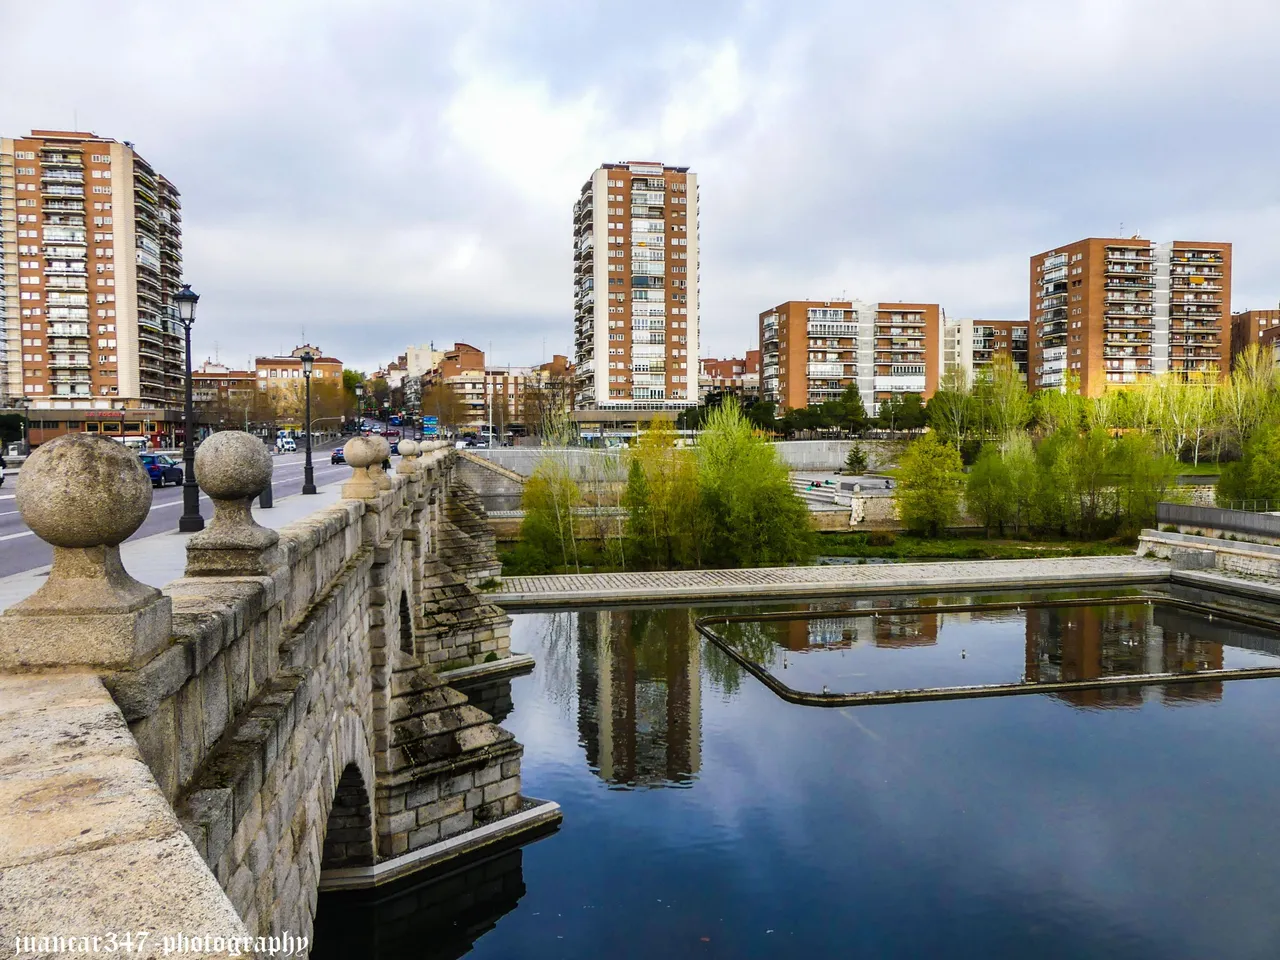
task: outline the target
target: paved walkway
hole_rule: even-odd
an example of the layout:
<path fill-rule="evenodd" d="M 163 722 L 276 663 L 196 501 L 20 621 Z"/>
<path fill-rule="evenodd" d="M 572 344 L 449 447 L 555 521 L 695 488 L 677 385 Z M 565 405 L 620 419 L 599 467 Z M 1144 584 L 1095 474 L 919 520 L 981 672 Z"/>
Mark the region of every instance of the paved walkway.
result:
<path fill-rule="evenodd" d="M 121 545 L 122 565 L 135 579 L 159 588 L 173 580 L 182 577 L 186 562 L 186 544 L 190 535 L 173 531 L 130 540 Z M 306 496 L 299 494 L 275 499 L 273 508 L 263 509 L 255 504 L 252 511 L 256 520 L 265 527 L 279 529 L 316 511 L 339 502 L 341 482 L 318 486 L 317 494 Z M 42 585 L 51 567 L 44 565 L 0 579 L 0 611 L 27 597 Z M 211 508 L 205 503 L 204 510 L 206 522 L 211 518 Z"/>
<path fill-rule="evenodd" d="M 497 589 L 484 594 L 489 601 L 510 608 L 565 605 L 582 602 L 643 602 L 713 598 L 776 598 L 853 593 L 877 593 L 958 588 L 1017 588 L 1168 581 L 1171 570 L 1166 562 L 1129 556 L 1095 557 L 1026 560 L 813 566 L 732 570 L 673 571 L 514 577 L 504 578 Z"/>

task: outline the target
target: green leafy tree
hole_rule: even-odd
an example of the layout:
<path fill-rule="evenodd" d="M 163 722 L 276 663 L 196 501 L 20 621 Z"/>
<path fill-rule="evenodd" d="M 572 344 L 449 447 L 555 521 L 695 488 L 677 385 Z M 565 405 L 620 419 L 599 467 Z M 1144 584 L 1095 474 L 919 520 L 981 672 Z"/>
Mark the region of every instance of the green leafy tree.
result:
<path fill-rule="evenodd" d="M 554 458 L 548 457 L 540 461 L 523 488 L 522 505 L 525 515 L 521 525 L 522 568 L 532 572 L 557 568 L 577 571 L 579 563 L 578 539 L 575 528 L 574 511 L 582 502 L 582 494 L 565 464 Z"/>
<path fill-rule="evenodd" d="M 924 405 L 920 393 L 907 393 L 902 395 L 899 428 L 908 431 L 916 431 L 923 430 L 926 425 L 926 418 Z"/>
<path fill-rule="evenodd" d="M 998 352 L 984 372 L 980 394 L 983 400 L 985 425 L 989 436 L 1000 442 L 1012 435 L 1025 429 L 1032 417 L 1032 403 L 1023 378 L 1009 354 Z"/>
<path fill-rule="evenodd" d="M 1280 501 L 1280 427 L 1271 426 L 1258 429 L 1245 444 L 1241 460 L 1230 463 L 1224 468 L 1217 487 L 1216 496 L 1219 505 L 1228 506 L 1241 501 Z"/>
<path fill-rule="evenodd" d="M 775 446 L 751 426 L 736 402 L 731 399 L 709 415 L 697 449 L 698 475 L 704 509 L 705 530 L 695 531 L 695 535 L 706 540 L 706 558 L 715 567 L 779 565 L 800 561 L 812 555 L 812 544 L 807 507 L 791 486 L 786 465 L 779 459 Z"/>
<path fill-rule="evenodd" d="M 1168 496 L 1176 481 L 1178 466 L 1174 458 L 1161 454 L 1154 438 L 1140 433 L 1128 433 L 1114 442 L 1109 454 L 1115 494 L 1117 529 L 1125 536 L 1136 537 L 1142 529 L 1154 525 L 1157 504 Z"/>
<path fill-rule="evenodd" d="M 1007 438 L 1001 445 L 1001 456 L 1008 472 L 1012 502 L 1012 512 L 1011 521 L 1016 535 L 1030 525 L 1034 507 L 1037 479 L 1037 464 L 1034 446 L 1030 437 L 1025 433 L 1017 433 Z"/>
<path fill-rule="evenodd" d="M 759 401 L 746 407 L 744 411 L 747 418 L 757 429 L 772 433 L 778 429 L 778 423 L 776 415 L 776 406 L 773 402 Z"/>
<path fill-rule="evenodd" d="M 997 445 L 989 443 L 983 447 L 981 453 L 967 477 L 965 495 L 969 513 L 982 521 L 988 538 L 994 529 L 1003 537 L 1005 525 L 1013 520 L 1016 512 L 1016 499 L 1011 472 Z"/>
<path fill-rule="evenodd" d="M 957 517 L 964 470 L 959 452 L 954 446 L 943 442 L 933 433 L 927 433 L 909 445 L 901 460 L 898 481 L 894 494 L 900 517 L 909 529 L 936 536 Z"/>
<path fill-rule="evenodd" d="M 978 407 L 972 396 L 966 373 L 962 367 L 953 367 L 944 374 L 938 389 L 925 405 L 926 421 L 931 429 L 937 432 L 944 441 L 960 447 L 968 440 L 976 426 Z"/>
<path fill-rule="evenodd" d="M 669 422 L 656 420 L 646 426 L 632 452 L 624 503 L 631 511 L 626 528 L 628 551 L 634 564 L 670 569 L 699 566 L 704 541 L 700 534 L 705 525 L 698 486 L 698 468 L 693 450 L 676 447 L 676 433 Z"/>

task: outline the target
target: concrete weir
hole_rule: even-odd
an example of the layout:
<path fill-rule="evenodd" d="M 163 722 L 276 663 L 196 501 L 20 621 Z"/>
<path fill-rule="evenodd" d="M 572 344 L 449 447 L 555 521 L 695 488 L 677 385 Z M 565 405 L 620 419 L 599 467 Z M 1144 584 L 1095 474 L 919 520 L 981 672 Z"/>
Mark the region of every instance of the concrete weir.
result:
<path fill-rule="evenodd" d="M 508 616 L 472 588 L 500 571 L 478 498 L 455 476 L 456 453 L 442 444 L 404 442 L 395 477 L 379 467 L 390 452 L 381 438 L 354 438 L 345 447 L 353 473 L 341 500 L 275 532 L 257 525 L 248 505 L 271 477 L 271 460 L 259 439 L 229 431 L 206 439 L 197 457 L 197 479 L 216 507 L 212 523 L 188 541 L 185 573 L 159 591 L 130 578 L 118 549 L 148 515 L 151 485 L 136 457 L 109 440 L 72 434 L 43 445 L 24 466 L 17 490 L 17 504 L 34 533 L 55 547 L 48 582 L 0 615 L 0 935 L 87 937 L 145 931 L 151 941 L 134 955 L 161 955 L 166 936 L 211 937 L 204 956 L 237 955 L 228 938 L 290 935 L 309 939 L 319 890 L 378 885 L 559 822 L 559 807 L 521 796 L 521 744 L 439 674 L 500 676 L 529 669 L 528 659 L 510 655 Z"/>

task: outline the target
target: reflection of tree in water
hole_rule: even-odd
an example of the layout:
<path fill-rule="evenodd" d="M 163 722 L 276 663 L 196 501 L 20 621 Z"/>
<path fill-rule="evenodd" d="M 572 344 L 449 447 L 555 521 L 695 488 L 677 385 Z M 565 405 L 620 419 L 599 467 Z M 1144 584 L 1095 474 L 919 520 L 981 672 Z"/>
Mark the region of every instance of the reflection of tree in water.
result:
<path fill-rule="evenodd" d="M 780 658 L 781 648 L 778 643 L 780 622 L 760 621 L 733 621 L 728 623 L 716 625 L 713 629 L 721 637 L 723 641 L 751 661 L 767 669 L 771 669 Z"/>
<path fill-rule="evenodd" d="M 701 645 L 692 624 L 694 614 L 686 609 L 582 612 L 578 617 L 577 676 L 579 734 L 590 765 L 606 783 L 655 786 L 689 783 L 700 768 L 701 707 Z"/>
<path fill-rule="evenodd" d="M 539 660 L 542 682 L 542 694 L 548 701 L 558 705 L 563 716 L 568 717 L 571 712 L 576 685 L 579 613 L 570 612 L 555 612 L 543 615 L 542 651 Z M 591 617 L 590 612 L 581 616 Z"/>

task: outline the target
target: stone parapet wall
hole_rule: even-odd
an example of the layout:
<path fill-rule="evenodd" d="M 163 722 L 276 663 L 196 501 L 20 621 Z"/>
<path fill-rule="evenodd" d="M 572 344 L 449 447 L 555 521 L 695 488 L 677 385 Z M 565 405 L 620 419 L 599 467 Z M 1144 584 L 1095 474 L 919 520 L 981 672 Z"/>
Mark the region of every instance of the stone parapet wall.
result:
<path fill-rule="evenodd" d="M 164 816 L 147 837 L 189 851 L 192 890 L 221 888 L 226 896 L 210 908 L 251 933 L 310 935 L 322 871 L 374 866 L 515 812 L 519 805 L 521 747 L 486 714 L 434 676 L 435 669 L 509 656 L 509 617 L 481 601 L 467 580 L 499 572 L 494 543 L 475 494 L 463 485 L 452 495 L 455 453 L 442 447 L 402 460 L 397 476 L 382 475 L 378 450 L 348 446 L 355 473 L 343 500 L 275 533 L 251 522 L 243 470 L 207 456 L 200 482 L 215 500 L 215 520 L 188 547 L 188 572 L 151 599 L 123 582 L 116 592 L 163 614 L 168 639 L 134 669 L 79 669 L 109 701 L 120 731 Z M 240 442 L 223 434 L 201 449 L 234 448 Z M 449 557 L 466 558 L 466 570 L 455 574 Z M 22 641 L 27 619 L 9 630 Z"/>

